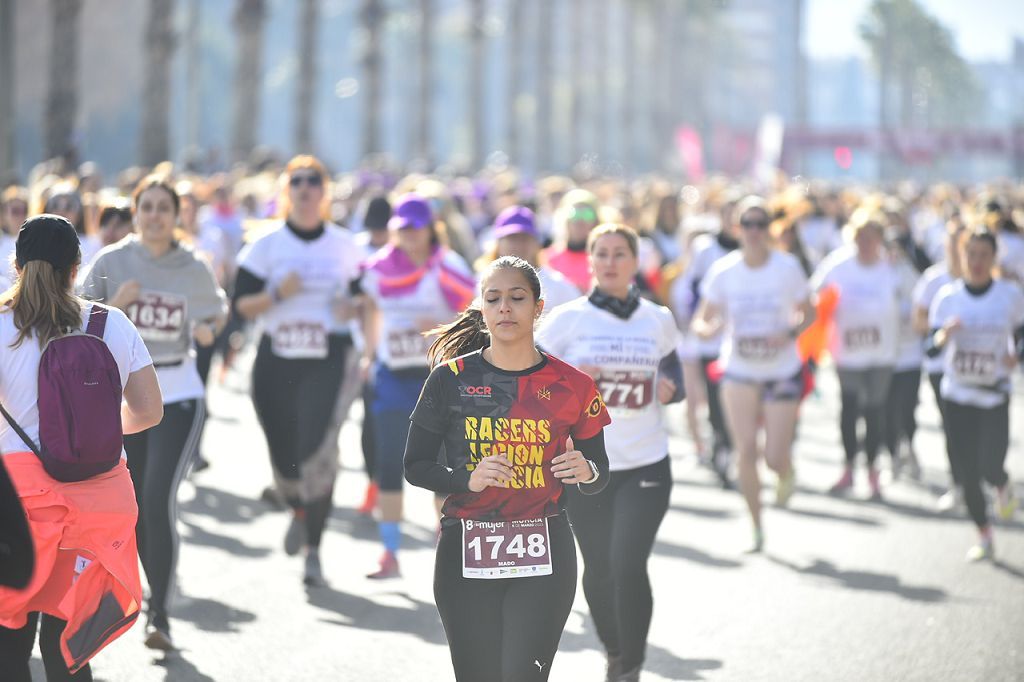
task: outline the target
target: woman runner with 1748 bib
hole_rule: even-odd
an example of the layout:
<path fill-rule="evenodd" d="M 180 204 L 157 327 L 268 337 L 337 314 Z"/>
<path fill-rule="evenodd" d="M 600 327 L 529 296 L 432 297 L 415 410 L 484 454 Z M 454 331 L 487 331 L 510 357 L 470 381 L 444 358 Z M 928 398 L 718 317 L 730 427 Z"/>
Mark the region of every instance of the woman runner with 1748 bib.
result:
<path fill-rule="evenodd" d="M 434 594 L 448 639 L 456 680 L 546 680 L 575 594 L 576 558 L 572 535 L 563 507 L 563 487 L 573 485 L 586 495 L 599 492 L 608 480 L 602 428 L 611 421 L 592 378 L 563 362 L 538 350 L 534 344 L 534 324 L 544 308 L 537 272 L 524 260 L 505 256 L 493 262 L 481 276 L 481 300 L 441 330 L 430 351 L 432 361 L 442 361 L 430 374 L 414 411 L 405 454 L 405 474 L 409 483 L 447 494 L 436 556 Z M 444 445 L 447 467 L 436 456 Z"/>

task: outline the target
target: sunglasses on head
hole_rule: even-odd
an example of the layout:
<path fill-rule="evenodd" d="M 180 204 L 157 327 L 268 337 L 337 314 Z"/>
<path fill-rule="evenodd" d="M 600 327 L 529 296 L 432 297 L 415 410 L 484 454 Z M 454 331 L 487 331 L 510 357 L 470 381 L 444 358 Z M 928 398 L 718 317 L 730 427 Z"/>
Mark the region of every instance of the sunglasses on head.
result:
<path fill-rule="evenodd" d="M 569 216 L 569 220 L 575 220 L 579 221 L 592 222 L 596 220 L 596 213 L 593 208 L 585 207 L 578 208 L 574 208 L 572 212 Z"/>
<path fill-rule="evenodd" d="M 769 225 L 769 221 L 765 219 L 741 219 L 740 224 L 743 229 L 767 229 Z"/>
<path fill-rule="evenodd" d="M 314 187 L 322 186 L 322 178 L 320 174 L 303 174 L 301 175 L 292 175 L 289 180 L 289 185 L 292 187 L 299 187 L 304 184 Z"/>

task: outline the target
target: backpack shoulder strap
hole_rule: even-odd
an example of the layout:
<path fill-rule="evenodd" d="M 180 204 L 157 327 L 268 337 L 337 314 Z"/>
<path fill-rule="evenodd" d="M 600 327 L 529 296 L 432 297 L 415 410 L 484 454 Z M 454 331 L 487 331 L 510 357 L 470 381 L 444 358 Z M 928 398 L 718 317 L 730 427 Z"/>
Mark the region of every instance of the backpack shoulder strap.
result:
<path fill-rule="evenodd" d="M 85 333 L 102 339 L 108 315 L 108 309 L 98 305 L 92 305 L 90 312 L 87 326 Z"/>
<path fill-rule="evenodd" d="M 36 456 L 41 458 L 42 456 L 39 448 L 8 412 L 0 402 L 0 412 L 17 434 Z"/>

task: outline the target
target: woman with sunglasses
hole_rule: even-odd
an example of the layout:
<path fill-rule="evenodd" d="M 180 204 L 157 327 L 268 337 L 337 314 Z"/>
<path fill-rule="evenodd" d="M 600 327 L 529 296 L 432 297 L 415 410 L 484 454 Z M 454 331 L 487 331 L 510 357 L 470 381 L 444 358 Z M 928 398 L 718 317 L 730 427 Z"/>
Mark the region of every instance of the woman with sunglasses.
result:
<path fill-rule="evenodd" d="M 26 188 L 12 185 L 0 194 L 0 291 L 5 291 L 17 279 L 12 258 L 15 252 L 16 241 L 20 227 L 27 217 L 29 204 L 29 194 Z"/>
<path fill-rule="evenodd" d="M 538 332 L 538 345 L 593 377 L 613 421 L 604 431 L 611 477 L 602 495 L 586 496 L 569 489 L 567 503 L 570 518 L 584 561 L 583 589 L 607 657 L 608 679 L 627 681 L 640 678 L 654 603 L 647 567 L 658 529 L 668 509 L 672 483 L 667 430 L 663 422 L 661 405 L 683 400 L 683 376 L 676 350 L 679 338 L 671 311 L 640 297 L 634 282 L 639 266 L 639 237 L 630 227 L 607 223 L 590 232 L 588 252 L 596 284 L 588 297 L 581 297 L 550 312 Z"/>
<path fill-rule="evenodd" d="M 597 199 L 591 192 L 581 189 L 574 189 L 564 195 L 554 216 L 556 243 L 546 249 L 544 253 L 544 260 L 547 266 L 559 272 L 567 279 L 576 286 L 580 293 L 584 294 L 590 290 L 591 280 L 587 250 L 587 242 L 589 234 L 598 224 L 598 206 Z"/>
<path fill-rule="evenodd" d="M 940 389 L 944 404 L 944 425 L 949 453 L 956 465 L 969 515 L 978 529 L 979 540 L 966 554 L 970 562 L 994 557 L 992 530 L 982 484 L 983 480 L 996 489 L 996 508 L 1001 519 L 1010 519 L 1018 504 L 1005 465 L 1009 442 L 1009 403 L 1012 392 L 1011 373 L 1024 356 L 1024 294 L 1015 283 L 992 277 L 997 257 L 997 237 L 986 229 L 972 230 L 961 243 L 963 279 L 944 285 L 930 307 L 929 322 L 932 330 L 930 354 L 943 356 L 944 371 Z"/>
<path fill-rule="evenodd" d="M 159 425 L 123 439 L 139 508 L 138 538 L 140 558 L 150 587 L 146 646 L 167 651 L 174 648 L 170 634 L 168 606 L 174 587 L 179 541 L 177 526 L 177 491 L 197 452 L 205 414 L 205 390 L 198 373 L 193 345 L 210 345 L 226 317 L 227 307 L 224 294 L 215 281 L 209 266 L 174 237 L 180 205 L 178 194 L 165 178 L 149 175 L 138 184 L 132 197 L 133 217 L 136 233 L 100 252 L 84 280 L 84 296 L 123 310 L 138 329 L 153 359 L 163 395 L 164 417 Z"/>
<path fill-rule="evenodd" d="M 450 321 L 473 300 L 474 282 L 468 267 L 459 255 L 443 246 L 429 201 L 416 193 L 401 195 L 395 204 L 388 225 L 391 241 L 364 264 L 362 275 L 352 289 L 362 296 L 364 310 L 363 331 L 365 338 L 362 367 L 372 385 L 372 418 L 375 431 L 375 477 L 378 487 L 379 530 L 383 551 L 378 569 L 367 576 L 372 579 L 392 578 L 401 575 L 397 556 L 400 545 L 403 498 L 403 457 L 408 431 L 409 419 L 430 369 L 427 353 L 428 345 L 423 333 Z"/>
<path fill-rule="evenodd" d="M 291 509 L 291 519 L 284 538 L 284 551 L 291 556 L 305 550 L 303 582 L 311 587 L 325 584 L 318 550 L 330 511 L 338 466 L 338 434 L 359 385 L 350 327 L 348 284 L 358 276 L 359 249 L 349 232 L 322 218 L 327 194 L 325 166 L 313 156 L 299 155 L 290 160 L 283 175 L 284 185 L 281 203 L 285 220 L 245 247 L 240 254 L 233 298 L 235 312 L 247 320 L 260 320 L 263 328 L 252 370 L 252 401 L 268 446 L 276 488 Z"/>
<path fill-rule="evenodd" d="M 720 362 L 723 372 L 721 394 L 726 420 L 738 457 L 739 484 L 753 523 L 752 553 L 761 551 L 764 540 L 761 513 L 761 485 L 758 471 L 760 431 L 764 432 L 763 458 L 778 477 L 776 504 L 786 506 L 795 486 L 792 450 L 799 407 L 804 387 L 804 370 L 796 348 L 796 338 L 815 318 L 806 276 L 798 258 L 774 248 L 768 231 L 770 220 L 763 199 L 751 196 L 738 203 L 734 213 L 740 220 L 740 249 L 715 262 L 702 283 L 702 302 L 693 322 L 694 332 L 705 338 L 724 331 Z"/>
<path fill-rule="evenodd" d="M 44 207 L 44 212 L 61 216 L 71 222 L 79 236 L 81 242 L 83 266 L 89 266 L 103 245 L 97 235 L 87 233 L 87 221 L 85 208 L 81 194 L 72 184 L 65 182 L 60 182 L 52 188 L 46 200 Z"/>
<path fill-rule="evenodd" d="M 896 269 L 884 254 L 885 215 L 862 208 L 854 212 L 846 229 L 854 245 L 836 251 L 825 258 L 812 277 L 812 288 L 818 292 L 833 286 L 838 294 L 834 315 L 835 329 L 831 351 L 840 383 L 841 401 L 840 429 L 845 455 L 843 474 L 830 490 L 834 494 L 847 493 L 854 485 L 854 466 L 860 446 L 857 430 L 859 420 L 865 421 L 864 450 L 867 458 L 870 493 L 873 499 L 880 499 L 881 491 L 876 461 L 885 433 L 885 408 L 899 341 L 899 302 L 910 293 L 902 291 L 901 282 Z"/>

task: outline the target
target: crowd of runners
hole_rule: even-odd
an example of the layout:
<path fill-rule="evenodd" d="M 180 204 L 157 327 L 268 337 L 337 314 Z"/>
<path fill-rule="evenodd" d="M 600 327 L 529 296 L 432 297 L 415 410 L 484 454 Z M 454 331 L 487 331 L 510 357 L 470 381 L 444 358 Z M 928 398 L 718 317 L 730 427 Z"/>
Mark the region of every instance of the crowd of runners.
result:
<path fill-rule="evenodd" d="M 1013 375 L 1024 354 L 1024 194 L 1018 186 L 836 187 L 796 181 L 765 188 L 717 178 L 688 186 L 666 180 L 574 179 L 554 175 L 529 182 L 506 168 L 464 177 L 393 174 L 383 170 L 334 175 L 314 156 L 297 156 L 281 167 L 203 175 L 166 165 L 104 179 L 93 165 L 69 174 L 39 167 L 26 185 L 7 187 L 0 196 L 0 358 L 0 401 L 38 429 L 39 415 L 23 398 L 26 360 L 24 319 L 19 313 L 41 266 L 60 280 L 45 295 L 76 295 L 112 312 L 104 340 L 115 345 L 126 397 L 137 372 L 152 366 L 162 394 L 162 420 L 125 422 L 124 457 L 138 509 L 135 537 L 146 583 L 145 646 L 171 651 L 178 488 L 187 474 L 209 465 L 200 454 L 208 384 L 231 372 L 251 372 L 252 406 L 265 437 L 275 482 L 262 495 L 291 511 L 282 551 L 303 557 L 302 579 L 312 590 L 330 581 L 318 551 L 332 510 L 341 427 L 360 400 L 367 488 L 360 510 L 377 518 L 381 548 L 379 563 L 367 556 L 368 579 L 400 577 L 404 485 L 435 491 L 439 517 L 434 591 L 458 680 L 546 680 L 576 591 L 578 544 L 584 595 L 607 658 L 607 680 L 639 680 L 657 587 L 648 578 L 647 565 L 673 486 L 668 414 L 683 414 L 693 452 L 726 489 L 737 488 L 750 511 L 750 552 L 761 552 L 770 538 L 762 522 L 761 458 L 774 476 L 774 503 L 785 507 L 796 489 L 801 463 L 793 457 L 801 406 L 821 372 L 837 373 L 841 408 L 835 422 L 844 453 L 830 494 L 851 495 L 861 474 L 873 499 L 884 499 L 881 451 L 888 452 L 893 477 L 920 478 L 915 413 L 924 373 L 944 424 L 950 483 L 935 512 L 959 510 L 978 528 L 966 557 L 973 562 L 994 557 L 993 516 L 1010 519 L 1018 506 L 1006 471 Z M 73 677 L 60 662 L 66 620 L 28 600 L 0 600 L 0 662 L 25 678 L 39 611 L 43 611 L 42 650 L 50 679 L 90 679 L 85 657 Z M 48 259 L 28 251 L 30 233 L 71 241 L 77 232 L 80 258 Z M 19 492 L 26 444 L 0 421 L 0 448 Z M 256 347 L 251 366 L 241 360 L 246 343 Z"/>

